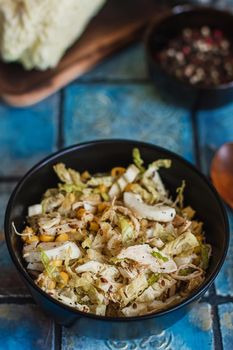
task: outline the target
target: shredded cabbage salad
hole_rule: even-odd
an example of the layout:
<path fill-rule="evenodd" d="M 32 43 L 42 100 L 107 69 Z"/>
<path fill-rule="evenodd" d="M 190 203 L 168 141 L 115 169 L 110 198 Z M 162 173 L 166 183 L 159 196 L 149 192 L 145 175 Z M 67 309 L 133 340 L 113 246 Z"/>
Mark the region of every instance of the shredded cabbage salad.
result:
<path fill-rule="evenodd" d="M 24 243 L 23 254 L 28 270 L 39 287 L 57 300 L 78 310 L 104 316 L 132 316 L 143 315 L 165 309 L 181 301 L 202 284 L 211 254 L 211 246 L 205 243 L 203 224 L 195 219 L 195 212 L 190 206 L 184 207 L 185 181 L 177 190 L 177 196 L 175 200 L 171 198 L 159 174 L 160 168 L 169 168 L 172 162 L 167 159 L 156 160 L 146 167 L 138 149 L 133 149 L 133 163 L 126 167 L 114 167 L 110 173 L 92 175 L 87 171 L 82 173 L 65 167 L 62 163 L 55 165 L 54 169 L 60 181 L 56 188 L 48 189 L 44 194 L 40 203 L 28 207 L 27 227 L 19 234 L 13 224 L 16 234 L 20 235 Z"/>

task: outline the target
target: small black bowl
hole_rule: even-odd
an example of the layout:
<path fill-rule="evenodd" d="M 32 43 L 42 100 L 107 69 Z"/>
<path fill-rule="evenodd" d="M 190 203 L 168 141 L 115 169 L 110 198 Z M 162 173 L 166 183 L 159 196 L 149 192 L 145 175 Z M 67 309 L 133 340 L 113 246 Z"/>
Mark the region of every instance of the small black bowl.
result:
<path fill-rule="evenodd" d="M 145 46 L 149 72 L 160 94 L 175 104 L 189 107 L 194 106 L 202 109 L 218 107 L 233 101 L 233 81 L 225 84 L 221 84 L 213 87 L 206 87 L 194 86 L 190 83 L 182 81 L 167 72 L 155 58 L 155 54 L 159 52 L 167 43 L 185 28 L 199 28 L 203 26 L 208 26 L 211 28 L 217 28 L 223 31 L 233 45 L 233 15 L 229 12 L 207 7 L 200 7 L 185 5 L 175 7 L 162 13 L 152 24 L 146 33 L 145 42 Z"/>
<path fill-rule="evenodd" d="M 125 140 L 103 140 L 85 143 L 67 148 L 52 155 L 33 167 L 20 181 L 12 194 L 7 207 L 5 218 L 5 235 L 7 244 L 11 257 L 19 272 L 29 289 L 33 297 L 43 310 L 60 324 L 73 327 L 78 334 L 102 338 L 122 339 L 139 338 L 155 334 L 169 327 L 184 316 L 188 311 L 201 297 L 205 293 L 216 277 L 226 257 L 229 239 L 229 232 L 228 221 L 225 210 L 218 195 L 213 187 L 204 176 L 192 165 L 177 155 L 162 148 L 147 143 Z M 20 232 L 24 226 L 24 219 L 27 214 L 27 207 L 38 202 L 46 189 L 56 186 L 58 180 L 51 166 L 59 162 L 63 162 L 68 166 L 83 171 L 87 169 L 92 173 L 108 171 L 116 165 L 127 166 L 132 160 L 132 150 L 135 146 L 139 148 L 143 158 L 147 164 L 158 158 L 168 158 L 172 160 L 172 168 L 160 172 L 171 194 L 175 195 L 175 190 L 185 178 L 187 186 L 185 193 L 185 201 L 197 211 L 197 215 L 204 223 L 207 241 L 212 245 L 213 253 L 204 283 L 185 300 L 177 305 L 156 313 L 144 316 L 120 318 L 116 317 L 106 317 L 80 312 L 55 300 L 39 288 L 27 272 L 22 256 L 22 241 L 14 232 L 12 228 L 13 221 Z"/>

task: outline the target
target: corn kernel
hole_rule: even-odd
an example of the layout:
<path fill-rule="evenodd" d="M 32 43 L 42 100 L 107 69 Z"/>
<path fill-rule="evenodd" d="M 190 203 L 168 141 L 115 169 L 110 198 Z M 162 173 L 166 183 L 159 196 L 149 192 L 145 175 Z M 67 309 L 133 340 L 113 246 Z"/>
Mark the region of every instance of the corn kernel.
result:
<path fill-rule="evenodd" d="M 81 231 L 82 230 L 78 231 L 72 235 L 72 240 L 83 241 L 83 240 L 85 237 L 84 232 L 83 234 L 83 230 Z"/>
<path fill-rule="evenodd" d="M 30 237 L 35 235 L 35 234 L 32 228 L 28 226 L 26 226 L 22 233 L 24 234 L 21 237 L 21 239 L 25 242 L 29 243 L 28 240 Z"/>
<path fill-rule="evenodd" d="M 53 242 L 54 240 L 54 236 L 42 234 L 42 235 L 39 236 L 40 241 L 43 242 Z"/>
<path fill-rule="evenodd" d="M 34 234 L 34 232 L 32 228 L 28 226 L 27 225 L 23 231 L 23 233 L 32 234 Z"/>
<path fill-rule="evenodd" d="M 30 236 L 26 238 L 26 243 L 29 244 L 33 243 L 34 242 L 38 242 L 39 241 L 39 237 L 35 235 L 31 236 Z"/>
<path fill-rule="evenodd" d="M 58 235 L 55 240 L 57 242 L 64 242 L 69 240 L 69 235 L 67 233 L 63 233 L 59 235 Z"/>
<path fill-rule="evenodd" d="M 52 290 L 50 289 L 55 289 L 56 285 L 56 282 L 52 280 L 51 279 L 48 283 L 47 288 L 48 286 L 48 289 Z"/>
<path fill-rule="evenodd" d="M 97 209 L 98 207 L 98 212 L 103 212 L 109 205 L 110 204 L 104 203 L 99 203 Z"/>
<path fill-rule="evenodd" d="M 194 248 L 194 251 L 196 254 L 200 254 L 201 252 L 201 248 L 202 247 L 198 246 Z"/>
<path fill-rule="evenodd" d="M 90 223 L 90 230 L 96 232 L 99 230 L 99 226 L 98 223 L 93 221 L 93 222 Z"/>
<path fill-rule="evenodd" d="M 69 201 L 72 203 L 74 203 L 76 199 L 75 194 L 73 193 L 69 193 L 68 196 Z"/>
<path fill-rule="evenodd" d="M 79 208 L 76 213 L 77 218 L 79 219 L 83 218 L 82 217 L 85 213 L 86 212 L 84 208 Z"/>
<path fill-rule="evenodd" d="M 124 190 L 126 192 L 133 190 L 134 184 L 133 183 L 129 183 L 129 185 L 128 183 Z"/>
<path fill-rule="evenodd" d="M 62 286 L 65 286 L 68 282 L 69 277 L 67 273 L 63 271 L 61 272 L 60 273 L 61 282 Z"/>
<path fill-rule="evenodd" d="M 123 167 L 114 167 L 111 171 L 111 176 L 114 177 L 118 177 L 125 173 L 126 169 Z"/>
<path fill-rule="evenodd" d="M 83 241 L 81 245 L 83 249 L 90 248 L 91 246 L 92 240 L 90 236 L 88 237 Z"/>
<path fill-rule="evenodd" d="M 143 228 L 147 227 L 148 223 L 149 222 L 145 219 L 142 219 L 141 222 L 141 227 Z"/>
<path fill-rule="evenodd" d="M 88 171 L 84 171 L 81 175 L 81 179 L 83 180 L 87 180 L 91 178 L 91 176 L 89 172 Z"/>
<path fill-rule="evenodd" d="M 60 267 L 62 265 L 63 261 L 58 259 L 56 260 L 54 260 L 50 261 L 50 265 L 52 265 L 54 267 Z"/>
<path fill-rule="evenodd" d="M 99 189 L 100 193 L 106 193 L 107 189 L 107 187 L 103 184 L 101 185 L 99 185 Z"/>
<path fill-rule="evenodd" d="M 203 236 L 199 234 L 197 235 L 196 236 L 197 240 L 200 242 L 204 241 L 203 240 Z"/>

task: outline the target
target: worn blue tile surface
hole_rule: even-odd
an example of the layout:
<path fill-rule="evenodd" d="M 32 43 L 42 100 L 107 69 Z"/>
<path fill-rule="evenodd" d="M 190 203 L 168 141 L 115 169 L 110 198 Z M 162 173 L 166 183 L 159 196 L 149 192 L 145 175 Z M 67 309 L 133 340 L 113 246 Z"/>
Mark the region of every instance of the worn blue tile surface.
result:
<path fill-rule="evenodd" d="M 24 305 L 2 304 L 0 307 L 0 349 L 5 350 L 48 350 L 52 350 L 54 341 L 53 336 L 53 325 L 52 321 L 39 311 L 37 306 L 33 305 Z"/>
<path fill-rule="evenodd" d="M 55 150 L 56 144 L 56 128 L 58 108 L 58 94 L 57 94 L 30 108 L 14 109 L 5 105 L 0 105 L 0 158 L 1 160 L 0 175 L 9 176 L 9 175 L 18 176 L 24 174 L 26 170 L 39 160 Z"/>
<path fill-rule="evenodd" d="M 178 322 L 172 327 L 163 332 L 157 337 L 153 336 L 148 338 L 131 341 L 107 341 L 95 340 L 80 336 L 70 328 L 63 328 L 63 333 L 62 350 L 72 350 L 76 349 L 83 350 L 117 350 L 115 349 L 124 350 L 149 350 L 160 349 L 189 350 L 195 350 L 201 347 L 207 350 L 213 349 L 213 341 L 212 318 L 210 305 L 205 303 L 201 303 L 196 305 L 194 309 L 180 321 Z"/>
<path fill-rule="evenodd" d="M 16 183 L 14 183 L 0 182 L 0 231 L 2 231 L 3 230 L 4 218 L 6 206 L 11 193 L 16 185 Z"/>
<path fill-rule="evenodd" d="M 124 49 L 116 54 L 116 55 L 109 58 L 104 62 L 88 73 L 79 78 L 78 81 L 105 80 L 126 80 L 138 80 L 147 78 L 147 71 L 145 58 L 145 54 L 143 49 L 143 45 L 138 43 L 132 45 L 126 50 Z"/>
<path fill-rule="evenodd" d="M 0 268 L 0 298 L 2 295 L 13 296 L 23 296 L 28 295 L 28 292 L 10 258 L 6 245 L 4 238 L 3 229 L 3 225 L 5 210 L 6 205 L 10 195 L 16 183 L 0 183 Z"/>
<path fill-rule="evenodd" d="M 198 113 L 198 121 L 199 141 L 200 145 L 201 159 L 202 168 L 208 175 L 210 162 L 212 158 L 218 147 L 220 147 L 224 142 L 228 142 L 233 140 L 233 103 L 224 107 L 214 110 L 206 111 L 202 111 Z"/>
<path fill-rule="evenodd" d="M 121 138 L 134 139 L 151 142 L 172 150 L 184 156 L 191 161 L 193 160 L 193 148 L 191 124 L 188 111 L 181 108 L 179 109 L 167 104 L 158 97 L 154 89 L 150 84 L 142 85 L 127 84 L 121 85 L 116 85 L 100 84 L 84 86 L 79 84 L 75 84 L 67 88 L 65 92 L 65 143 L 67 145 L 93 139 L 108 138 Z"/>
<path fill-rule="evenodd" d="M 3 296 L 7 296 L 10 297 L 14 296 L 20 297 L 24 297 L 29 295 L 29 293 L 27 289 L 12 262 L 8 252 L 4 238 L 3 233 L 0 233 L 0 267 L 1 265 L 0 272 L 0 299 L 2 295 Z"/>
<path fill-rule="evenodd" d="M 229 296 L 227 295 L 233 296 L 233 214 L 228 209 L 228 216 L 230 220 L 230 233 L 231 231 L 230 240 L 230 244 L 226 260 L 220 272 L 220 273 L 215 282 L 217 293 L 224 296 Z"/>
<path fill-rule="evenodd" d="M 203 111 L 199 112 L 198 117 L 198 125 L 200 149 L 201 157 L 202 169 L 208 174 L 211 161 L 215 152 L 223 143 L 228 142 L 233 140 L 233 103 L 224 107 L 212 111 Z M 233 265 L 233 241 L 232 237 L 233 233 L 233 214 L 229 209 L 228 214 L 231 224 L 231 236 L 230 247 L 227 256 L 226 261 L 216 281 L 216 285 L 217 293 L 225 296 L 228 295 L 233 295 L 233 275 L 232 271 Z"/>
<path fill-rule="evenodd" d="M 228 304 L 223 304 L 218 306 L 220 317 L 220 326 L 221 328 L 223 345 L 224 349 L 229 350 L 233 349 L 233 303 L 226 303 Z"/>

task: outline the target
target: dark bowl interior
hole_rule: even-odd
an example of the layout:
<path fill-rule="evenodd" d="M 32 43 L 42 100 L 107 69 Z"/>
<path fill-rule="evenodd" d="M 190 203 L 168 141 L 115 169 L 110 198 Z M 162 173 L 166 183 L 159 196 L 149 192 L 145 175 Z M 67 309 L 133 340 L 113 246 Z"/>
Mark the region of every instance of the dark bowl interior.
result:
<path fill-rule="evenodd" d="M 168 327 L 185 315 L 191 305 L 204 293 L 215 278 L 221 267 L 226 255 L 229 237 L 228 222 L 224 208 L 216 192 L 204 176 L 185 160 L 173 153 L 156 146 L 140 142 L 121 140 L 105 140 L 77 145 L 61 151 L 44 160 L 29 171 L 18 184 L 9 201 L 5 218 L 5 232 L 8 248 L 14 263 L 25 281 L 35 299 L 48 314 L 61 324 L 77 326 L 79 334 L 90 335 L 101 338 L 136 338 L 155 333 L 159 329 Z M 187 299 L 179 305 L 158 313 L 144 316 L 127 318 L 114 318 L 97 316 L 76 311 L 54 300 L 37 287 L 27 272 L 22 257 L 22 243 L 20 238 L 14 234 L 12 227 L 13 221 L 19 231 L 23 229 L 28 206 L 37 203 L 45 190 L 56 185 L 58 180 L 53 171 L 52 166 L 58 162 L 63 162 L 68 166 L 83 171 L 87 169 L 92 173 L 108 171 L 114 166 L 118 165 L 127 166 L 132 160 L 132 147 L 139 147 L 143 158 L 147 164 L 158 158 L 168 158 L 172 160 L 172 167 L 168 170 L 161 170 L 161 174 L 171 194 L 175 195 L 175 189 L 180 185 L 182 180 L 186 180 L 185 202 L 196 210 L 198 218 L 204 222 L 207 242 L 211 244 L 214 249 L 204 284 Z M 126 322 L 132 322 L 132 327 L 126 327 Z"/>
<path fill-rule="evenodd" d="M 214 108 L 233 101 L 233 81 L 223 85 L 219 85 L 215 87 L 198 87 L 180 80 L 174 76 L 166 72 L 155 57 L 158 52 L 173 38 L 177 36 L 184 28 L 199 28 L 203 26 L 222 30 L 233 46 L 233 15 L 229 12 L 207 7 L 195 7 L 186 5 L 184 6 L 178 6 L 162 14 L 151 26 L 146 34 L 145 43 L 149 72 L 159 92 L 175 104 L 189 106 L 194 104 L 201 108 Z"/>

